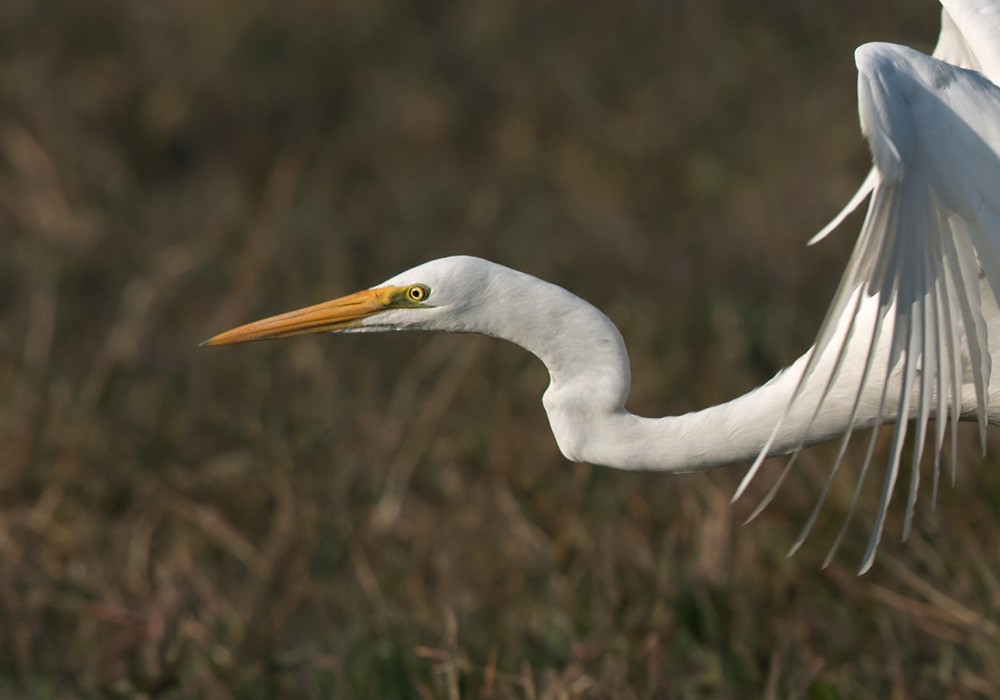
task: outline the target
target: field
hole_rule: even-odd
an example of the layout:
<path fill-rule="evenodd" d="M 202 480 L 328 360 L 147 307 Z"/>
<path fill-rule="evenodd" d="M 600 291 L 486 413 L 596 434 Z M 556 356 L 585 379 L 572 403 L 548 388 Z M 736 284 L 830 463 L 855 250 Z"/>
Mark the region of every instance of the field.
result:
<path fill-rule="evenodd" d="M 856 120 L 854 47 L 887 39 L 930 51 L 938 34 L 939 8 L 932 2 L 682 0 L 584 3 L 565 0 L 198 2 L 8 0 L 0 17 L 0 660 L 1 697 L 295 698 L 949 698 L 1000 697 L 1000 439 L 982 459 L 974 429 L 963 432 L 956 486 L 944 488 L 934 509 L 924 488 L 912 537 L 900 543 L 904 503 L 895 503 L 875 568 L 856 577 L 878 494 L 870 491 L 830 567 L 821 566 L 850 502 L 851 479 L 839 481 L 815 533 L 795 557 L 784 556 L 811 510 L 835 451 L 811 448 L 775 503 L 749 525 L 741 525 L 783 464 L 775 459 L 744 499 L 729 505 L 743 466 L 690 475 L 634 474 L 566 462 L 558 452 L 539 400 L 547 379 L 543 365 L 517 347 L 483 338 L 430 335 L 310 337 L 238 347 L 204 348 L 197 343 L 227 327 L 372 285 L 416 263 L 456 252 L 479 255 L 554 281 L 598 304 L 618 323 L 630 347 L 635 383 L 629 408 L 648 416 L 684 412 L 728 399 L 765 381 L 809 347 L 851 247 L 859 219 L 818 247 L 803 245 L 851 196 L 870 163 Z"/>

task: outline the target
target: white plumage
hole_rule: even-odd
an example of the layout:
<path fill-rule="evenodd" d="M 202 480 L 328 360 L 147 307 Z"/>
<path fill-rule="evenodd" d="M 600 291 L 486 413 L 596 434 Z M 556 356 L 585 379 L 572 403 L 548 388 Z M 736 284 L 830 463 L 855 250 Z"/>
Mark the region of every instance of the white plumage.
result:
<path fill-rule="evenodd" d="M 321 331 L 352 332 L 431 330 L 481 333 L 510 340 L 539 356 L 552 378 L 543 400 L 557 443 L 566 458 L 624 469 L 687 471 L 743 461 L 754 461 L 736 495 L 744 491 L 766 455 L 796 453 L 802 446 L 840 436 L 842 445 L 815 510 L 793 549 L 798 547 L 811 529 L 854 430 L 896 422 L 889 457 L 881 477 L 881 500 L 861 571 L 870 568 L 883 531 L 886 513 L 902 472 L 902 450 L 909 433 L 915 446 L 908 478 L 905 535 L 909 530 L 918 491 L 925 442 L 933 455 L 931 476 L 936 497 L 943 453 L 956 460 L 955 423 L 961 419 L 978 420 L 985 444 L 985 424 L 1000 422 L 1000 383 L 992 371 L 993 356 L 1000 356 L 1000 88 L 983 76 L 1000 77 L 1000 10 L 997 2 L 945 2 L 936 59 L 900 45 L 866 44 L 856 51 L 860 122 L 873 154 L 874 167 L 852 202 L 814 240 L 827 235 L 867 197 L 871 200 L 858 240 L 813 347 L 788 368 L 756 390 L 724 404 L 676 417 L 643 418 L 624 409 L 631 383 L 628 356 L 620 332 L 603 313 L 570 292 L 526 274 L 477 258 L 460 256 L 431 261 L 351 296 L 249 324 L 212 338 L 208 344 L 224 344 Z M 874 431 L 855 491 L 851 514 L 872 470 Z M 773 497 L 781 478 L 761 506 Z"/>

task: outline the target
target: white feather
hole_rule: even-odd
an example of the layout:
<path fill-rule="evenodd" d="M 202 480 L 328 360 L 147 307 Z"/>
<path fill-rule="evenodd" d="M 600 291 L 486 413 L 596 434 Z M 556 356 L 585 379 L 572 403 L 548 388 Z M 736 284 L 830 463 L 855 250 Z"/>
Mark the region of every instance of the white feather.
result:
<path fill-rule="evenodd" d="M 877 475 L 875 439 L 879 426 L 895 422 L 889 455 L 881 472 L 880 499 L 861 570 L 872 564 L 904 466 L 902 456 L 908 433 L 915 441 L 907 487 L 904 536 L 909 532 L 918 502 L 923 452 L 932 451 L 932 500 L 936 498 L 943 452 L 949 444 L 952 481 L 957 459 L 956 424 L 959 419 L 977 419 L 985 448 L 986 423 L 1000 423 L 1000 385 L 991 368 L 1000 346 L 1000 89 L 976 69 L 995 79 L 1000 72 L 999 2 L 946 0 L 937 55 L 953 64 L 895 44 L 868 44 L 857 49 L 859 117 L 875 166 L 843 211 L 814 240 L 824 237 L 869 196 L 871 200 L 855 246 L 812 349 L 763 386 L 732 401 L 681 416 L 645 419 L 624 409 L 631 384 L 628 355 L 620 332 L 603 313 L 566 290 L 533 277 L 481 259 L 461 256 L 434 260 L 397 275 L 377 288 L 238 328 L 207 341 L 217 345 L 333 328 L 340 332 L 435 330 L 481 333 L 513 341 L 537 355 L 549 369 L 550 384 L 542 399 L 558 445 L 567 458 L 625 469 L 688 471 L 755 459 L 734 498 L 744 492 L 767 455 L 793 454 L 755 514 L 773 498 L 802 446 L 839 437 L 840 446 L 817 503 L 791 551 L 797 550 L 812 529 L 844 460 L 851 437 L 859 429 L 872 429 L 849 511 L 826 561 L 844 538 L 870 476 Z M 416 288 L 418 299 L 405 296 Z"/>
<path fill-rule="evenodd" d="M 935 466 L 943 446 L 943 426 L 949 412 L 953 420 L 974 412 L 985 438 L 985 426 L 990 417 L 991 351 L 985 309 L 995 308 L 1000 274 L 1000 89 L 976 72 L 956 67 L 903 46 L 870 43 L 857 49 L 861 130 L 869 140 L 875 164 L 870 208 L 848 266 L 812 353 L 816 359 L 832 352 L 842 365 L 851 352 L 867 356 L 863 365 L 846 370 L 880 384 L 885 397 L 874 424 L 891 417 L 896 423 L 874 526 L 861 569 L 870 568 L 900 472 L 902 452 L 911 418 L 915 445 L 908 490 L 904 535 L 910 531 L 920 479 L 920 463 L 929 420 L 935 416 L 943 423 L 934 434 Z M 876 316 L 885 319 L 865 341 L 874 352 L 860 353 L 850 347 L 860 336 L 838 346 L 831 343 L 835 329 L 855 318 L 858 294 L 878 305 Z M 829 380 L 817 371 L 817 363 L 810 360 L 790 404 L 825 390 Z M 889 371 L 881 377 L 872 374 L 873 362 L 881 352 Z M 979 270 L 985 271 L 985 293 L 993 297 L 985 308 Z M 870 471 L 871 451 L 861 470 L 862 481 Z M 797 548 L 815 521 L 816 511 L 809 519 Z M 757 459 L 739 492 L 757 471 Z M 823 415 L 825 396 L 816 407 L 817 415 Z M 821 493 L 820 505 L 828 493 L 828 482 Z"/>

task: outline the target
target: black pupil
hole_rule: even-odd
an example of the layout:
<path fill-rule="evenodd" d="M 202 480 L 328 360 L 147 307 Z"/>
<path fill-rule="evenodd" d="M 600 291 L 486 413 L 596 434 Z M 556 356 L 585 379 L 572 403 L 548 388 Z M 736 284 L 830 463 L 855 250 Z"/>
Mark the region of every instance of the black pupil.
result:
<path fill-rule="evenodd" d="M 412 288 L 411 291 L 411 297 L 416 300 L 422 299 L 423 295 L 423 291 L 419 288 Z"/>

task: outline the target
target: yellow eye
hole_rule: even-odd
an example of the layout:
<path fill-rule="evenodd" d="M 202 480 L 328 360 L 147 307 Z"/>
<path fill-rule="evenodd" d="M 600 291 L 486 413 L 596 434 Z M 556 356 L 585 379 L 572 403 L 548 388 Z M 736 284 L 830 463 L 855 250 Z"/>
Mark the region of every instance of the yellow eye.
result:
<path fill-rule="evenodd" d="M 413 302 L 422 302 L 428 297 L 430 290 L 426 286 L 417 284 L 408 288 L 406 294 L 408 299 Z"/>

